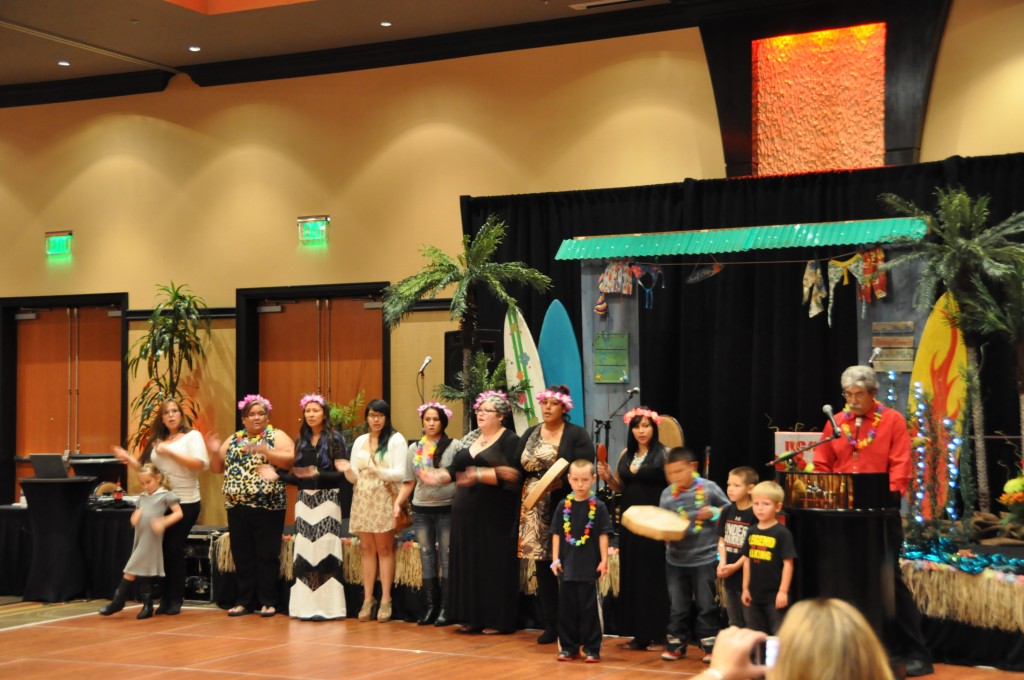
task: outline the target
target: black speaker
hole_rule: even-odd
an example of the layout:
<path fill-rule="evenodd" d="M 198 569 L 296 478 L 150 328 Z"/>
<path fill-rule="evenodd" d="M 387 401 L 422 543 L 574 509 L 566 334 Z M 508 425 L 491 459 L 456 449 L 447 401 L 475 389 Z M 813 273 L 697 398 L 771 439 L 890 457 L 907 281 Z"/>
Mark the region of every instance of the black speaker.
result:
<path fill-rule="evenodd" d="M 444 334 L 444 383 L 451 386 L 456 386 L 455 375 L 462 370 L 462 356 L 461 335 L 460 331 L 449 331 Z M 490 329 L 477 329 L 476 334 L 477 345 L 489 358 L 488 364 L 491 371 L 504 360 L 502 331 Z"/>

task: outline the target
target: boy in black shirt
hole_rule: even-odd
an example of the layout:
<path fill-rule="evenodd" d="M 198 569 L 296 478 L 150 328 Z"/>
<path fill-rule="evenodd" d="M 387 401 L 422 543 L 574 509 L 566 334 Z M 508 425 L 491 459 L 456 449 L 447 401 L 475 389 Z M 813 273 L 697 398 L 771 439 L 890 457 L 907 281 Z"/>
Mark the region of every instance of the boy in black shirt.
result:
<path fill-rule="evenodd" d="M 597 499 L 592 489 L 595 479 L 594 464 L 588 460 L 575 460 L 570 465 L 568 479 L 573 492 L 556 507 L 551 525 L 552 545 L 552 570 L 556 575 L 560 574 L 558 631 L 561 650 L 557 656 L 557 661 L 570 661 L 578 657 L 581 646 L 586 663 L 599 663 L 602 638 L 602 631 L 598 598 L 598 578 L 607 573 L 608 536 L 612 529 L 609 514 L 604 504 Z"/>
<path fill-rule="evenodd" d="M 744 559 L 743 554 L 746 546 L 749 529 L 756 521 L 752 508 L 751 493 L 758 481 L 758 474 L 752 467 L 742 466 L 731 470 L 727 479 L 727 494 L 732 503 L 723 509 L 718 525 L 719 545 L 718 549 L 719 559 L 716 575 L 723 580 L 723 592 L 730 626 L 745 627 L 744 607 L 741 600 L 742 592 L 742 571 Z"/>
<path fill-rule="evenodd" d="M 771 634 L 776 634 L 782 619 L 780 611 L 789 605 L 789 591 L 793 570 L 793 562 L 796 556 L 793 538 L 788 529 L 776 520 L 777 513 L 781 510 L 784 492 L 776 482 L 766 481 L 758 484 L 751 493 L 753 511 L 758 523 L 750 529 L 744 554 L 747 559 L 743 567 L 743 584 L 742 601 L 747 608 L 745 612 L 747 627 Z"/>

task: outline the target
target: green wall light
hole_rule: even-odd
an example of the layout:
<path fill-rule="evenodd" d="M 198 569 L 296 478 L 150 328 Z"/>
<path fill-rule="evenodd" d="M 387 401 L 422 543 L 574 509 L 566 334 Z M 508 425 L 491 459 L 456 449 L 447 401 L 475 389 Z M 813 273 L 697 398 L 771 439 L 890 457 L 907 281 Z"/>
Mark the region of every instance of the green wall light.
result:
<path fill-rule="evenodd" d="M 300 243 L 307 245 L 325 245 L 328 241 L 329 227 L 331 219 L 329 215 L 311 215 L 297 217 L 298 234 Z"/>
<path fill-rule="evenodd" d="M 46 255 L 49 257 L 68 257 L 71 255 L 73 234 L 70 230 L 63 231 L 45 232 Z"/>

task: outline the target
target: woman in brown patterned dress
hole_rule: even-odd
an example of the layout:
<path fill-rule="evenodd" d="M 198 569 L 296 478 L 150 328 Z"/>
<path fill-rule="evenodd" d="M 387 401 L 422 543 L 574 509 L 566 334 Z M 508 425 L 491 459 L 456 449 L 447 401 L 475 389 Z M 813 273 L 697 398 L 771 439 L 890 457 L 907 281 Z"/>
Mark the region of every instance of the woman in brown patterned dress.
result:
<path fill-rule="evenodd" d="M 261 606 L 261 617 L 271 617 L 276 614 L 280 561 L 280 551 L 286 508 L 286 494 L 283 482 L 264 479 L 259 470 L 267 465 L 286 470 L 294 465 L 294 444 L 287 434 L 269 424 L 270 401 L 256 393 L 247 396 L 237 404 L 242 414 L 243 428 L 221 444 L 214 435 L 207 439 L 207 445 L 216 466 L 224 471 L 223 494 L 227 512 L 232 556 L 236 567 L 237 581 L 236 605 L 227 612 L 230 617 L 251 614 L 257 603 Z"/>
<path fill-rule="evenodd" d="M 595 460 L 595 448 L 585 429 L 567 421 L 573 404 L 568 388 L 562 385 L 550 387 L 536 396 L 540 405 L 543 422 L 526 430 L 522 436 L 516 456 L 524 473 L 523 499 L 531 492 L 557 458 L 571 462 L 576 459 Z M 548 493 L 529 511 L 522 505 L 519 532 L 519 558 L 535 561 L 537 614 L 544 631 L 537 640 L 540 645 L 557 641 L 558 581 L 550 569 L 551 553 L 550 529 L 554 508 L 571 490 L 564 476 L 550 487 Z"/>

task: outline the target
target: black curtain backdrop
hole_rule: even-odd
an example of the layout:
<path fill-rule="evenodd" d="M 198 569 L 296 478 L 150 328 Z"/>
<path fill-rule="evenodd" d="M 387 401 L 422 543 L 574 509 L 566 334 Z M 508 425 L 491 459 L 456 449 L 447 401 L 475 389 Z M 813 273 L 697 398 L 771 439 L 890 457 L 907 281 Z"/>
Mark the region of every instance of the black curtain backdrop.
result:
<path fill-rule="evenodd" d="M 662 257 L 666 287 L 654 290 L 652 309 L 646 309 L 639 294 L 642 402 L 680 419 L 690 448 L 712 447 L 712 479 L 724 483 L 729 468 L 750 464 L 763 472 L 772 450 L 770 423 L 788 429 L 800 422 L 806 430 L 823 426 L 822 403 L 842 406 L 838 379 L 844 367 L 867 360 L 857 356 L 858 309 L 852 294 L 836 296 L 830 329 L 823 314 L 810 320 L 800 301 L 800 281 L 807 258 L 827 259 L 855 248 L 767 250 L 719 257 L 727 266 L 720 274 L 695 285 L 683 283 L 693 267 L 672 265 L 680 259 Z M 513 289 L 529 325 L 538 333 L 548 304 L 555 297 L 564 303 L 580 336 L 581 304 L 580 264 L 553 259 L 563 239 L 584 236 L 867 219 L 887 216 L 877 197 L 889 191 L 933 210 L 935 187 L 962 186 L 973 195 L 990 195 L 993 224 L 1024 208 L 1024 154 L 972 158 L 954 157 L 938 162 L 873 169 L 772 177 L 708 180 L 625 188 L 492 197 L 462 197 L 463 233 L 472 234 L 491 213 L 508 222 L 509 233 L 496 258 L 502 261 L 521 261 L 552 276 L 554 290 L 545 295 Z M 984 376 L 987 432 L 1019 433 L 1012 354 L 993 343 L 986 353 Z M 991 443 L 992 482 L 1001 488 L 1014 457 L 1011 448 Z M 501 328 L 503 311 L 498 304 L 481 304 L 481 327 Z M 897 270 L 890 285 L 910 288 L 916 283 Z"/>

